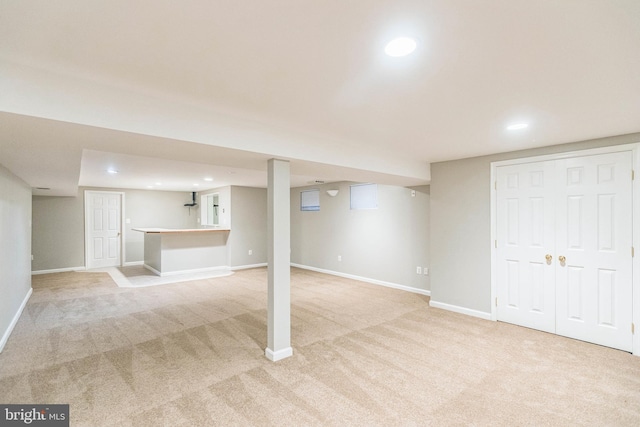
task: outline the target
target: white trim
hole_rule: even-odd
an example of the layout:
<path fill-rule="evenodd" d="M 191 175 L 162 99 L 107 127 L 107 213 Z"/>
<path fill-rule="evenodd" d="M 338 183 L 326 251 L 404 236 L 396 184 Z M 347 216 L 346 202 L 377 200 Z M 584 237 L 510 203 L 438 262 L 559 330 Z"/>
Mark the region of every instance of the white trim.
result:
<path fill-rule="evenodd" d="M 215 274 L 211 272 L 202 274 L 195 273 L 196 277 L 187 274 L 183 275 L 171 275 L 160 276 L 154 272 L 154 276 L 150 278 L 148 276 L 141 282 L 136 283 L 135 277 L 131 282 L 122 272 L 119 267 L 106 267 L 106 268 L 91 270 L 92 271 L 108 273 L 114 282 L 121 288 L 139 288 L 157 286 L 197 280 L 211 279 L 216 278 L 229 276 L 235 274 L 231 271 L 227 270 L 215 270 L 220 272 Z"/>
<path fill-rule="evenodd" d="M 126 257 L 126 225 L 125 198 L 126 195 L 125 192 L 119 192 L 121 199 L 120 212 L 121 210 L 120 227 L 121 238 L 120 245 L 121 243 L 120 263 L 121 267 L 125 261 Z"/>
<path fill-rule="evenodd" d="M 125 241 L 126 237 L 125 233 L 126 227 L 124 227 L 125 221 L 125 192 L 93 190 L 84 190 L 84 217 L 85 251 L 85 265 L 87 269 L 91 269 L 89 261 L 89 226 L 88 199 L 87 195 L 91 193 L 114 194 L 118 194 L 120 197 L 120 212 L 121 216 L 120 223 L 120 261 L 119 266 L 123 266 L 123 263 L 126 258 L 126 248 Z"/>
<path fill-rule="evenodd" d="M 31 295 L 32 295 L 33 289 L 30 287 L 21 305 L 17 311 L 5 332 L 0 340 L 0 353 L 2 352 L 10 336 L 22 313 Z"/>
<path fill-rule="evenodd" d="M 463 307 L 440 302 L 436 301 L 430 300 L 429 305 L 431 307 L 445 310 L 462 314 L 478 318 L 485 320 L 492 320 L 491 313 L 484 312 Z"/>
<path fill-rule="evenodd" d="M 267 267 L 268 265 L 268 263 L 259 263 L 257 264 L 243 265 L 230 267 L 230 270 L 234 271 L 239 270 L 250 269 L 254 268 Z"/>
<path fill-rule="evenodd" d="M 152 267 L 148 265 L 143 263 L 143 267 L 148 270 L 159 276 L 162 276 L 161 272 Z"/>
<path fill-rule="evenodd" d="M 633 169 L 636 176 L 632 183 L 633 210 L 632 219 L 632 226 L 633 230 L 632 243 L 634 249 L 640 250 L 640 151 L 640 144 L 634 144 L 632 152 L 633 154 Z M 633 299 L 632 307 L 633 313 L 632 321 L 635 326 L 635 331 L 632 344 L 632 354 L 636 356 L 640 356 L 640 251 L 639 254 L 633 257 L 632 264 L 633 274 L 632 272 L 633 287 L 632 291 Z"/>
<path fill-rule="evenodd" d="M 493 168 L 501 166 L 548 161 L 579 157 L 628 151 L 635 151 L 640 145 L 640 143 L 631 143 L 619 145 L 602 147 L 589 149 L 577 150 L 566 152 L 528 157 L 510 159 L 506 160 L 491 162 L 491 167 Z"/>
<path fill-rule="evenodd" d="M 225 270 L 230 270 L 230 266 L 220 266 L 204 268 L 187 270 L 183 270 L 166 272 L 161 272 L 150 266 L 146 264 L 143 264 L 144 268 L 145 268 L 151 271 L 155 274 L 162 277 L 184 274 L 202 273 L 203 272 Z"/>
<path fill-rule="evenodd" d="M 497 250 L 496 246 L 497 238 L 497 215 L 496 211 L 497 207 L 497 192 L 496 188 L 497 184 L 497 165 L 491 162 L 490 181 L 490 234 L 491 238 L 490 243 L 490 287 L 490 305 L 491 309 L 490 314 L 490 320 L 497 321 L 497 312 L 495 304 L 497 293 L 496 273 L 497 269 Z"/>
<path fill-rule="evenodd" d="M 633 158 L 633 169 L 638 175 L 632 183 L 633 210 L 632 215 L 632 245 L 640 251 L 640 184 L 640 143 L 634 143 L 581 150 L 538 156 L 491 162 L 491 202 L 491 242 L 491 298 L 490 302 L 491 310 L 491 320 L 497 320 L 497 314 L 494 301 L 497 293 L 495 273 L 497 269 L 496 249 L 493 242 L 497 239 L 496 212 L 496 190 L 494 185 L 497 167 L 502 166 L 543 161 L 554 160 L 602 154 L 631 151 Z M 640 329 L 640 256 L 635 256 L 632 261 L 633 322 L 636 329 Z M 636 332 L 633 337 L 632 353 L 640 357 L 640 333 Z"/>
<path fill-rule="evenodd" d="M 144 261 L 135 261 L 131 262 L 126 262 L 121 266 L 135 266 L 144 265 Z"/>
<path fill-rule="evenodd" d="M 360 281 L 368 283 L 387 287 L 401 290 L 424 295 L 430 296 L 430 290 L 426 290 L 384 281 L 349 274 L 328 270 L 318 268 L 294 263 L 290 266 L 299 268 L 336 276 Z"/>
<path fill-rule="evenodd" d="M 84 266 L 80 266 L 78 267 L 61 268 L 55 269 L 39 270 L 30 272 L 33 275 L 37 275 L 53 273 L 69 272 L 82 271 L 86 271 L 86 267 Z"/>
<path fill-rule="evenodd" d="M 274 351 L 268 348 L 265 349 L 265 356 L 271 361 L 276 362 L 285 358 L 289 357 L 293 355 L 293 351 L 292 347 L 289 347 L 282 349 L 274 352 Z"/>

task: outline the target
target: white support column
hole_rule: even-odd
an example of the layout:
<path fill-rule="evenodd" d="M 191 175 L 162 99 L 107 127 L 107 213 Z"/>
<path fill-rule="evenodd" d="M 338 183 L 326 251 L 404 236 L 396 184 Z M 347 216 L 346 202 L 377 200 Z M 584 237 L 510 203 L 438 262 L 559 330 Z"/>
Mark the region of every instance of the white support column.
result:
<path fill-rule="evenodd" d="M 288 161 L 273 159 L 268 161 L 268 343 L 264 353 L 269 360 L 277 361 L 293 355 L 290 339 L 291 332 L 290 321 L 290 169 Z"/>

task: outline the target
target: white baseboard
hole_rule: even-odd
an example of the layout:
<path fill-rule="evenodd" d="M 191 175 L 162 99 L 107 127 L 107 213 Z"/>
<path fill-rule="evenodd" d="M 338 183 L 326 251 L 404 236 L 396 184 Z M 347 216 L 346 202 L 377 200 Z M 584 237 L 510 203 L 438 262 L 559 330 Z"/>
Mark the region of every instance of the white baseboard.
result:
<path fill-rule="evenodd" d="M 336 276 L 360 281 L 368 283 L 387 287 L 424 295 L 430 296 L 430 291 L 389 282 L 353 275 L 324 269 L 293 263 L 290 266 L 299 268 L 318 272 Z"/>
<path fill-rule="evenodd" d="M 151 271 L 155 274 L 162 277 L 177 275 L 186 274 L 190 274 L 214 271 L 226 270 L 230 270 L 230 266 L 221 266 L 205 268 L 198 269 L 184 270 L 175 271 L 167 272 L 161 272 L 146 264 L 143 264 L 144 268 L 145 268 Z"/>
<path fill-rule="evenodd" d="M 122 265 L 125 266 L 135 266 L 144 265 L 144 261 L 134 261 L 132 262 L 126 262 Z"/>
<path fill-rule="evenodd" d="M 8 327 L 2 336 L 0 340 L 0 353 L 1 353 L 8 340 L 24 309 L 31 295 L 32 295 L 33 289 L 30 287 L 18 310 L 14 316 Z"/>
<path fill-rule="evenodd" d="M 274 351 L 268 348 L 265 349 L 265 356 L 270 360 L 274 362 L 278 361 L 291 356 L 293 355 L 293 350 L 290 346 L 286 348 L 282 349 L 274 352 Z"/>
<path fill-rule="evenodd" d="M 67 272 L 82 271 L 86 271 L 86 267 L 84 266 L 81 266 L 77 267 L 64 268 L 52 269 L 44 270 L 32 271 L 31 273 L 32 275 L 36 275 L 54 273 Z"/>
<path fill-rule="evenodd" d="M 449 304 L 436 301 L 430 300 L 429 305 L 434 308 L 437 308 L 458 313 L 487 320 L 491 320 L 491 313 L 488 313 L 459 306 Z"/>
<path fill-rule="evenodd" d="M 248 265 L 234 266 L 229 268 L 233 271 L 247 269 L 258 268 L 262 267 L 266 267 L 269 265 L 266 263 L 260 263 L 258 264 L 254 264 Z"/>

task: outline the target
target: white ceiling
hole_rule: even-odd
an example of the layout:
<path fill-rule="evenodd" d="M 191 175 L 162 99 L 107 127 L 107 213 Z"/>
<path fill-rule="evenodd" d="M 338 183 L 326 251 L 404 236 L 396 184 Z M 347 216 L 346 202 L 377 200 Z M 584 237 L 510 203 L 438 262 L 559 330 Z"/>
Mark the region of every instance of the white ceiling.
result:
<path fill-rule="evenodd" d="M 216 183 L 266 186 L 266 160 L 275 156 L 292 161 L 292 185 L 301 185 L 315 179 L 372 181 L 401 185 L 428 184 L 430 162 L 536 147 L 640 131 L 640 1 L 634 0 L 489 0 L 482 2 L 466 0 L 368 0 L 307 2 L 298 0 L 161 2 L 112 0 L 108 2 L 73 0 L 62 2 L 9 0 L 0 3 L 0 132 L 0 162 L 34 187 L 50 187 L 48 194 L 73 195 L 78 185 L 144 188 L 160 174 L 164 189 L 190 190 L 203 173 L 215 174 Z M 406 34 L 419 40 L 415 54 L 404 58 L 387 58 L 382 51 L 388 39 Z M 531 124 L 526 130 L 507 132 L 504 127 L 520 120 Z M 102 172 L 109 161 L 122 171 L 115 177 Z"/>

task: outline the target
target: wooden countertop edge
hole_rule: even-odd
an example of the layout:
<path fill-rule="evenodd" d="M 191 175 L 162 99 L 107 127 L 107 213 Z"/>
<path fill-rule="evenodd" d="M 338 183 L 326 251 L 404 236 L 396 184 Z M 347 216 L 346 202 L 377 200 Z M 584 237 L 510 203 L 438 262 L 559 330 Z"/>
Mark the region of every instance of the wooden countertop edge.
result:
<path fill-rule="evenodd" d="M 219 232 L 230 231 L 230 229 L 155 229 L 133 228 L 132 231 L 137 231 L 145 233 L 153 234 L 182 233 L 207 232 Z"/>

